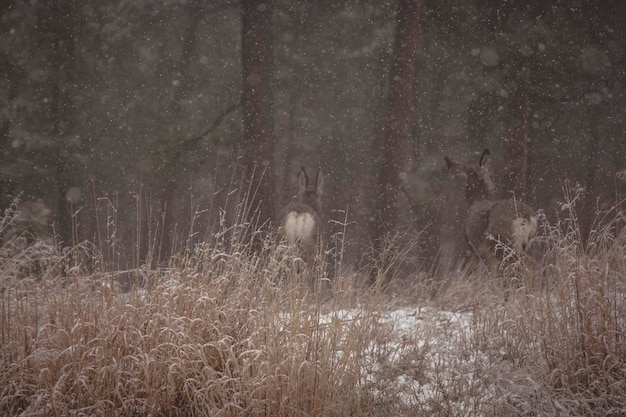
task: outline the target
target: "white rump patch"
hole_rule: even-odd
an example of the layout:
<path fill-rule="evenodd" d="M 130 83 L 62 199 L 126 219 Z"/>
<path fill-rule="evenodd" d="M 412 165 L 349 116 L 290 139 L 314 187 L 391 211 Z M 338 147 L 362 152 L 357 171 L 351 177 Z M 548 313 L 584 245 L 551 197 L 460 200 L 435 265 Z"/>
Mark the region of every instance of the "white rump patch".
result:
<path fill-rule="evenodd" d="M 530 216 L 529 220 L 521 217 L 516 218 L 512 223 L 512 242 L 516 251 L 520 254 L 527 250 L 529 241 L 535 236 L 538 227 L 537 220 L 534 216 Z"/>
<path fill-rule="evenodd" d="M 293 211 L 288 213 L 285 219 L 284 226 L 286 237 L 289 244 L 293 244 L 299 241 L 311 240 L 313 237 L 315 226 L 315 220 L 310 213 L 300 213 Z"/>

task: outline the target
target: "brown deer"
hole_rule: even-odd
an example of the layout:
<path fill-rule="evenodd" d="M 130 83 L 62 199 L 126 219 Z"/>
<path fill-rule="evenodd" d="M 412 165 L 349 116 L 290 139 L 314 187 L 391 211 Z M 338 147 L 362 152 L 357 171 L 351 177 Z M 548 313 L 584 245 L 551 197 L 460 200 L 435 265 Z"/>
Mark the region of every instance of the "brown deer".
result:
<path fill-rule="evenodd" d="M 468 207 L 465 224 L 465 235 L 467 243 L 474 256 L 483 262 L 494 276 L 502 266 L 503 262 L 521 256 L 529 250 L 531 240 L 537 232 L 537 222 L 535 210 L 525 203 L 512 199 L 495 199 L 495 186 L 489 171 L 490 152 L 486 148 L 481 155 L 478 166 L 469 166 L 448 157 L 444 158 L 450 171 L 465 178 L 465 194 Z"/>
<path fill-rule="evenodd" d="M 299 200 L 292 202 L 285 206 L 281 212 L 280 219 L 281 228 L 288 245 L 294 248 L 304 264 L 304 266 L 312 278 L 315 274 L 316 270 L 321 264 L 322 258 L 321 254 L 322 246 L 321 231 L 322 225 L 321 214 L 321 198 L 323 190 L 323 175 L 321 169 L 318 170 L 313 183 L 310 183 L 306 170 L 303 166 L 299 172 L 298 177 L 299 193 L 298 191 Z"/>

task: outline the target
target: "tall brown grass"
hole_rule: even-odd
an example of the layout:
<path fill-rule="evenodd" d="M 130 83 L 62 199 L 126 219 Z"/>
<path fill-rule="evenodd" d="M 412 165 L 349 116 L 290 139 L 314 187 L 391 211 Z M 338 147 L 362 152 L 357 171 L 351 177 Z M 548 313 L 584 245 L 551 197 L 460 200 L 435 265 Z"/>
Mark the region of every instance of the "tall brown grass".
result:
<path fill-rule="evenodd" d="M 332 297 L 323 304 L 319 295 L 308 293 L 293 274 L 287 249 L 270 236 L 263 237 L 261 246 L 250 244 L 250 236 L 259 233 L 245 224 L 229 225 L 229 241 L 196 246 L 171 259 L 170 265 L 146 272 L 146 285 L 121 295 L 114 275 L 106 268 L 90 271 L 79 268 L 64 276 L 58 264 L 69 255 L 39 244 L 17 251 L 3 251 L 1 309 L 0 411 L 2 415 L 239 415 L 368 415 L 372 401 L 362 387 L 362 369 L 366 349 L 380 326 L 375 297 L 369 297 L 352 314 L 343 309 L 355 303 L 342 295 L 350 293 L 338 278 Z"/>
<path fill-rule="evenodd" d="M 164 266 L 144 271 L 144 284 L 122 294 L 117 277 L 92 245 L 83 244 L 64 251 L 43 244 L 19 245 L 11 239 L 3 241 L 0 250 L 0 411 L 1 415 L 256 416 L 306 416 L 405 415 L 423 416 L 624 415 L 626 408 L 626 303 L 623 296 L 626 273 L 626 234 L 624 214 L 613 214 L 598 225 L 583 245 L 573 210 L 555 225 L 543 224 L 542 258 L 530 267 L 519 268 L 515 287 L 500 285 L 480 275 L 453 274 L 439 281 L 420 270 L 410 275 L 416 280 L 394 278 L 389 284 L 382 275 L 406 273 L 408 248 L 390 249 L 371 262 L 381 274 L 372 288 L 355 289 L 353 277 L 341 274 L 342 265 L 334 265 L 333 287 L 324 296 L 306 290 L 295 273 L 289 251 L 272 236 L 241 220 L 227 224 L 200 244 L 189 245 Z M 417 244 L 411 239 L 403 238 L 403 245 Z"/>
<path fill-rule="evenodd" d="M 582 241 L 573 199 L 563 206 L 565 216 L 552 226 L 543 221 L 542 258 L 534 268 L 526 270 L 521 285 L 507 303 L 502 306 L 476 312 L 476 319 L 480 324 L 474 336 L 492 364 L 486 376 L 493 379 L 497 410 L 500 415 L 534 415 L 617 416 L 626 415 L 626 235 L 624 213 L 613 210 L 609 216 L 601 218 L 586 243 Z"/>

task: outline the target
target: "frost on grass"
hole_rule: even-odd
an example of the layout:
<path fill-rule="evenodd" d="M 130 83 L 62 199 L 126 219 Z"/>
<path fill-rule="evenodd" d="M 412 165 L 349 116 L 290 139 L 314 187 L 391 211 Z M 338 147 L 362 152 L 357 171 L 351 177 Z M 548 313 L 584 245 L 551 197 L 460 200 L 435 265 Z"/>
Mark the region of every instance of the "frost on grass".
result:
<path fill-rule="evenodd" d="M 201 248 L 164 268 L 139 274 L 143 280 L 123 294 L 110 284 L 119 274 L 84 268 L 86 258 L 97 264 L 101 258 L 87 250 L 58 251 L 34 245 L 21 249 L 5 244 L 0 251 L 2 279 L 0 333 L 3 339 L 0 360 L 0 415 L 203 415 L 418 416 L 625 415 L 626 393 L 626 303 L 624 295 L 626 232 L 623 216 L 593 232 L 585 247 L 578 240 L 574 221 L 568 220 L 553 228 L 546 228 L 543 237 L 544 258 L 506 293 L 484 277 L 463 277 L 440 286 L 437 299 L 422 304 L 405 300 L 397 302 L 387 294 L 369 290 L 358 293 L 342 277 L 334 282 L 330 298 L 306 296 L 290 274 L 292 264 L 281 247 L 267 244 L 260 254 L 250 254 L 240 245 L 227 251 L 214 247 Z M 66 277 L 61 276 L 61 262 L 72 261 Z"/>
<path fill-rule="evenodd" d="M 473 349 L 470 342 L 472 329 L 473 314 L 468 312 L 459 313 L 431 308 L 413 309 L 406 308 L 387 312 L 382 317 L 389 330 L 370 346 L 366 372 L 368 383 L 371 387 L 378 401 L 386 403 L 400 413 L 412 412 L 421 415 L 471 415 L 470 411 L 476 409 L 482 399 L 488 395 L 488 391 L 481 379 L 481 363 L 484 359 Z"/>

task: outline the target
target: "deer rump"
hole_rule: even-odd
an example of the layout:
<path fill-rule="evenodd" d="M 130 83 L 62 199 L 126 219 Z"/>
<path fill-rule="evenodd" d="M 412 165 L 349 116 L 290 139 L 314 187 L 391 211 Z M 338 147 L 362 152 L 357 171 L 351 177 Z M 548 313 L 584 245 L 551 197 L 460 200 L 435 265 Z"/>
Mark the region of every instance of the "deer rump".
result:
<path fill-rule="evenodd" d="M 293 245 L 294 244 L 310 242 L 312 244 L 317 242 L 319 218 L 316 213 L 311 213 L 310 207 L 302 203 L 292 203 L 285 208 L 283 224 L 285 236 L 288 243 Z"/>
<path fill-rule="evenodd" d="M 501 260 L 505 257 L 504 245 L 510 246 L 518 256 L 529 249 L 529 242 L 536 233 L 537 229 L 537 221 L 534 210 L 526 204 L 512 199 L 506 200 L 484 200 L 476 202 L 468 208 L 465 231 L 467 242 L 471 249 L 476 252 L 479 257 L 485 260 L 497 258 Z"/>
<path fill-rule="evenodd" d="M 323 184 L 323 177 L 321 169 L 318 169 L 313 181 L 309 183 L 309 178 L 304 167 L 301 168 L 298 174 L 298 195 L 299 201 L 287 204 L 281 212 L 280 221 L 283 236 L 287 243 L 292 249 L 292 253 L 302 261 L 297 263 L 297 272 L 303 271 L 299 264 L 304 264 L 304 270 L 313 273 L 321 264 L 321 220 L 320 213 Z"/>

